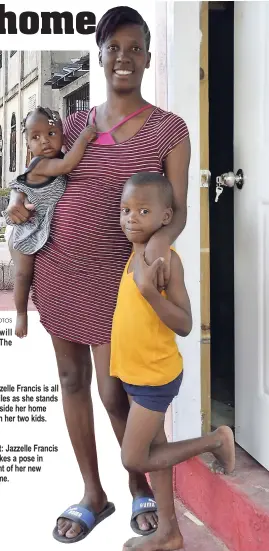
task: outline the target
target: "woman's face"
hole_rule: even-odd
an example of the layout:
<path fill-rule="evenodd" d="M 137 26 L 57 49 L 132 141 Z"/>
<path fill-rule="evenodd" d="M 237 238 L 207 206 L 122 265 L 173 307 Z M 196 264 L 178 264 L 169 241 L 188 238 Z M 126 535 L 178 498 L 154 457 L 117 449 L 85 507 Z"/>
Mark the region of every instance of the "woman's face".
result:
<path fill-rule="evenodd" d="M 150 54 L 147 50 L 146 46 L 145 37 L 142 27 L 135 25 L 127 25 L 129 26 L 120 27 L 114 34 L 109 37 L 103 45 L 99 55 L 100 65 L 103 66 L 106 79 L 110 87 L 116 91 L 131 91 L 140 88 L 145 68 L 148 68 L 150 64 Z"/>

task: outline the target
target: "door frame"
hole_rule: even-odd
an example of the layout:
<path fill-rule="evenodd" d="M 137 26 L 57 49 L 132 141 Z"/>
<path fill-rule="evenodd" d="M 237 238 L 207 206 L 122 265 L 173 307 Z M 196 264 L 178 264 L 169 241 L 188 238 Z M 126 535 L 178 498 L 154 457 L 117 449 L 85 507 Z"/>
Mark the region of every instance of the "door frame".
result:
<path fill-rule="evenodd" d="M 209 221 L 209 186 L 210 182 L 209 163 L 209 83 L 208 60 L 208 24 L 209 14 L 208 1 L 202 1 L 200 4 L 200 21 L 201 39 L 200 62 L 200 167 L 201 171 L 200 194 L 200 220 L 201 242 L 200 258 L 201 266 L 201 400 L 202 432 L 209 432 L 211 428 L 211 342 L 210 319 L 210 244 Z M 207 178 L 205 172 L 203 176 L 203 171 L 208 171 Z"/>
<path fill-rule="evenodd" d="M 155 55 L 156 59 L 156 105 L 181 116 L 186 122 L 189 128 L 192 150 L 189 174 L 188 210 L 187 225 L 182 234 L 176 241 L 175 246 L 182 259 L 184 267 L 186 283 L 191 300 L 194 324 L 191 334 L 186 339 L 178 339 L 178 344 L 184 359 L 184 376 L 182 385 L 179 395 L 174 401 L 172 407 L 172 440 L 180 440 L 200 436 L 202 423 L 201 418 L 201 335 L 200 236 L 201 231 L 200 224 L 200 83 L 199 79 L 200 59 L 200 5 L 199 1 L 189 2 L 168 1 L 155 3 L 159 6 L 156 10 L 156 37 L 162 31 L 164 38 L 156 41 Z"/>

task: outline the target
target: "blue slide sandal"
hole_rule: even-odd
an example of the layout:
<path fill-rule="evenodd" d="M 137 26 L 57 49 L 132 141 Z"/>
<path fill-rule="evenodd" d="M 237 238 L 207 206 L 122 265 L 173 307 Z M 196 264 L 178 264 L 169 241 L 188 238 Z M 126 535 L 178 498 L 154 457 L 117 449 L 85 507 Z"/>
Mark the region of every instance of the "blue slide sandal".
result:
<path fill-rule="evenodd" d="M 81 527 L 81 531 L 78 535 L 73 538 L 68 538 L 64 536 L 59 535 L 58 530 L 57 523 L 53 531 L 53 537 L 58 541 L 64 543 L 74 543 L 80 541 L 86 537 L 97 525 L 108 517 L 115 512 L 115 507 L 113 503 L 108 502 L 105 508 L 101 512 L 97 514 L 85 507 L 78 505 L 74 505 L 70 507 L 59 517 L 57 518 L 64 518 L 73 522 L 78 523 Z"/>
<path fill-rule="evenodd" d="M 137 534 L 142 535 L 147 535 L 151 534 L 155 532 L 157 528 L 152 528 L 148 530 L 140 530 L 137 523 L 137 517 L 141 514 L 149 513 L 149 512 L 153 513 L 157 513 L 157 505 L 154 499 L 150 497 L 143 497 L 139 498 L 134 498 L 132 506 L 131 527 L 133 531 Z"/>

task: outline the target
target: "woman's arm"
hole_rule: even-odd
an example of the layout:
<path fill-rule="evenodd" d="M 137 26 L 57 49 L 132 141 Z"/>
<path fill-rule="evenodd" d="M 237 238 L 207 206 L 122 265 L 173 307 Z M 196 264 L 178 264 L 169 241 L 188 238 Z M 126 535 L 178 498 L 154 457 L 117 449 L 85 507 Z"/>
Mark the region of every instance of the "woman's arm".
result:
<path fill-rule="evenodd" d="M 166 293 L 167 299 L 159 293 L 154 285 L 154 278 L 155 272 L 160 264 L 160 259 L 155 260 L 151 266 L 147 266 L 144 261 L 143 255 L 139 255 L 136 259 L 136 263 L 134 271 L 134 280 L 143 296 L 149 303 L 164 324 L 177 334 L 183 337 L 188 335 L 192 328 L 192 318 L 190 302 L 184 280 L 184 270 L 179 256 L 172 250 L 171 261 L 171 273 Z"/>
<path fill-rule="evenodd" d="M 167 247 L 170 247 L 177 237 L 178 237 L 185 227 L 187 215 L 187 204 L 188 176 L 191 150 L 189 137 L 187 137 L 172 150 L 164 161 L 165 169 L 165 175 L 172 185 L 173 189 L 174 202 L 173 203 L 173 217 L 171 223 L 166 226 L 164 226 L 152 236 L 150 242 L 157 240 L 163 240 Z"/>
<path fill-rule="evenodd" d="M 152 236 L 147 245 L 145 255 L 146 261 L 150 264 L 157 258 L 161 256 L 166 259 L 162 268 L 158 273 L 158 286 L 163 287 L 167 284 L 169 279 L 170 251 L 170 247 L 183 230 L 186 224 L 187 212 L 187 203 L 188 177 L 191 149 L 189 137 L 185 137 L 180 143 L 176 145 L 166 158 L 164 162 L 166 176 L 173 186 L 173 194 L 174 198 L 173 207 L 173 217 L 170 223 L 159 230 Z"/>

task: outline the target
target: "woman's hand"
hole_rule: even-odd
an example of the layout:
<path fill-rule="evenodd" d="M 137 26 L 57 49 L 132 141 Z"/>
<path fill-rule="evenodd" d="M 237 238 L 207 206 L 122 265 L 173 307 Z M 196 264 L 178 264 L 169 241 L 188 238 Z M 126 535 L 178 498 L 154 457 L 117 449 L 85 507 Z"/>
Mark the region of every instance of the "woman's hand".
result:
<path fill-rule="evenodd" d="M 156 293 L 156 287 L 155 282 L 158 270 L 163 263 L 164 259 L 162 258 L 157 258 L 150 266 L 145 262 L 144 253 L 135 254 L 133 270 L 133 278 L 142 295 L 146 297 L 150 293 L 155 290 Z"/>
<path fill-rule="evenodd" d="M 147 264 L 150 265 L 157 259 L 161 257 L 165 260 L 159 266 L 157 271 L 155 275 L 155 279 L 154 283 L 156 288 L 160 291 L 166 288 L 170 278 L 170 272 L 171 250 L 166 240 L 162 241 L 160 237 L 156 238 L 155 239 L 153 235 L 146 247 L 145 252 L 145 259 Z"/>
<path fill-rule="evenodd" d="M 28 221 L 34 209 L 34 205 L 28 203 L 26 196 L 24 193 L 13 190 L 11 192 L 10 200 L 9 204 L 7 208 L 7 213 L 10 218 L 14 224 L 20 224 Z"/>

